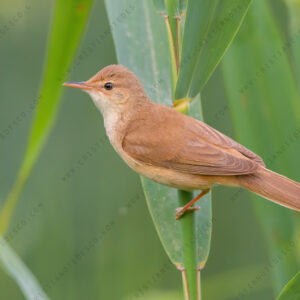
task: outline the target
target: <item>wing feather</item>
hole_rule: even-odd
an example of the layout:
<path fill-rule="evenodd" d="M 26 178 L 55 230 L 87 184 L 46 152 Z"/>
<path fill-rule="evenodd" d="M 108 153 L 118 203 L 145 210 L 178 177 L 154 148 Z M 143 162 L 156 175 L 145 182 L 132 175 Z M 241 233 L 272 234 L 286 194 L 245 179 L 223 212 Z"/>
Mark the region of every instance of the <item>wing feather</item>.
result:
<path fill-rule="evenodd" d="M 158 104 L 152 104 L 144 111 L 140 111 L 130 123 L 123 138 L 122 145 L 124 151 L 133 158 L 138 161 L 145 164 L 177 170 L 177 171 L 202 175 L 241 175 L 254 173 L 260 165 L 264 165 L 261 158 L 246 148 L 204 123 L 192 118 L 179 113 L 172 109 Z"/>

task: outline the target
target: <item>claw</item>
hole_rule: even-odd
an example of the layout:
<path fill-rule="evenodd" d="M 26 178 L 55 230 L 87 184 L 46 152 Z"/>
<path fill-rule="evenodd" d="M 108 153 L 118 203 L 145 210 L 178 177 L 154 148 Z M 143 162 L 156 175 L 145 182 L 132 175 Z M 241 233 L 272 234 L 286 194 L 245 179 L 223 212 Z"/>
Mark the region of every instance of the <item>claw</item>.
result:
<path fill-rule="evenodd" d="M 183 207 L 176 208 L 176 220 L 178 220 L 187 212 L 198 210 L 201 208 L 198 206 L 192 206 L 194 207 L 189 207 L 186 209 Z"/>

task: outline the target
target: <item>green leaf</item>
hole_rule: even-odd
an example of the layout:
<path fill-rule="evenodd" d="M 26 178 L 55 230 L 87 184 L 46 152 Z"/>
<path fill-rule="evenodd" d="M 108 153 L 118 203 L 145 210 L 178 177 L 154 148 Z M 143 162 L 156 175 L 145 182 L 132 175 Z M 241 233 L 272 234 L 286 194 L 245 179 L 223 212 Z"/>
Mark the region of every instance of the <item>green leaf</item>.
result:
<path fill-rule="evenodd" d="M 116 30 L 113 35 L 118 57 L 118 61 L 132 70 L 139 78 L 142 82 L 148 95 L 152 101 L 158 102 L 169 106 L 172 104 L 171 87 L 171 79 L 168 46 L 166 42 L 166 33 L 164 21 L 156 14 L 152 5 L 145 1 L 136 2 L 132 0 L 124 3 L 120 0 L 106 2 L 110 23 L 114 20 L 123 9 L 131 10 L 131 15 L 122 21 L 122 30 Z M 173 263 L 179 267 L 183 266 L 182 249 L 182 239 L 180 223 L 175 220 L 175 209 L 179 206 L 177 190 L 156 183 L 142 177 L 142 181 L 148 203 L 154 222 L 166 251 Z M 203 201 L 203 210 L 196 213 L 197 216 L 205 217 L 204 221 L 200 218 L 199 224 L 203 222 L 210 225 L 211 212 L 210 211 L 210 202 L 207 196 Z M 208 255 L 210 237 L 206 236 L 206 245 L 201 246 L 206 250 L 199 249 L 199 263 L 203 266 Z M 192 113 L 199 118 L 201 114 L 199 103 L 196 103 L 191 106 Z M 130 36 L 125 36 L 122 32 L 130 32 Z M 208 234 L 211 226 L 206 225 Z M 138 22 L 141 26 L 135 26 Z"/>
<path fill-rule="evenodd" d="M 0 234 L 5 231 L 9 223 L 10 219 L 18 198 L 33 166 L 37 159 L 42 147 L 44 144 L 54 122 L 59 103 L 63 80 L 66 76 L 82 35 L 93 0 L 57 0 L 54 13 L 45 72 L 40 94 L 39 98 L 33 103 L 33 107 L 37 105 L 37 109 L 31 130 L 28 143 L 21 167 L 14 185 L 10 194 L 2 209 L 0 216 Z"/>
<path fill-rule="evenodd" d="M 106 0 L 106 5 L 110 22 L 112 23 L 118 16 L 122 10 L 130 12 L 127 17 L 122 20 L 122 26 L 113 32 L 113 37 L 117 53 L 118 61 L 133 71 L 139 78 L 144 86 L 147 93 L 151 100 L 157 102 L 170 106 L 172 103 L 171 72 L 168 41 L 164 19 L 159 16 L 150 2 L 145 0 L 139 2 L 131 0 L 126 2 L 119 0 L 110 1 Z M 209 252 L 211 232 L 211 207 L 210 194 L 196 203 L 202 208 L 194 214 L 185 215 L 181 221 L 175 221 L 175 209 L 182 204 L 179 199 L 177 190 L 156 183 L 142 177 L 142 182 L 145 193 L 148 206 L 156 228 L 166 252 L 173 263 L 179 268 L 186 267 L 184 253 L 190 250 L 195 252 L 196 260 L 196 264 L 193 269 L 194 275 L 197 267 L 200 268 L 204 267 Z M 182 230 L 182 224 L 193 216 L 196 227 L 189 227 L 190 231 L 189 242 Z M 201 114 L 200 100 L 197 100 L 190 108 L 192 115 L 199 118 Z"/>
<path fill-rule="evenodd" d="M 276 22 L 266 1 L 255 1 L 250 9 L 240 32 L 223 59 L 223 70 L 226 89 L 235 132 L 238 141 L 257 153 L 263 158 L 268 168 L 283 174 L 295 180 L 299 179 L 299 167 L 297 163 L 299 159 L 300 139 L 300 98 L 287 55 L 285 45 L 278 30 Z M 269 249 L 271 260 L 281 257 L 273 267 L 275 277 L 274 286 L 277 291 L 298 270 L 299 264 L 299 254 L 296 247 L 289 247 L 294 238 L 296 228 L 293 217 L 294 212 L 270 202 L 252 194 L 257 215 L 261 223 Z M 288 254 L 281 256 L 288 248 Z"/>
<path fill-rule="evenodd" d="M 162 243 L 172 263 L 179 269 L 184 268 L 183 245 L 184 245 L 180 222 L 175 220 L 175 211 L 180 205 L 176 189 L 172 189 L 154 182 L 145 178 L 142 178 L 142 182 L 146 197 L 148 207 L 154 222 L 157 231 L 160 237 Z M 197 240 L 197 264 L 199 268 L 203 268 L 207 260 L 210 248 L 211 226 L 211 208 L 210 195 L 200 200 L 197 204 L 201 209 L 195 213 L 196 217 L 196 234 L 194 238 Z M 190 242 L 185 245 L 190 247 Z M 197 193 L 194 194 L 196 197 Z"/>
<path fill-rule="evenodd" d="M 289 282 L 284 288 L 277 299 L 278 300 L 293 300 L 300 299 L 300 272 L 298 272 Z"/>
<path fill-rule="evenodd" d="M 15 281 L 19 287 L 22 291 L 24 296 L 27 300 L 47 300 L 49 299 L 39 284 L 35 277 L 23 262 L 14 251 L 6 242 L 0 235 L 0 263 L 2 267 Z"/>
<path fill-rule="evenodd" d="M 188 5 L 185 26 L 183 37 L 182 56 L 178 81 L 175 95 L 176 99 L 180 99 L 188 97 L 193 98 L 199 93 L 204 86 L 221 59 L 237 32 L 252 0 L 229 0 L 225 1 L 213 0 L 189 0 Z"/>
<path fill-rule="evenodd" d="M 32 127 L 28 145 L 24 162 L 28 170 L 32 167 L 49 132 L 54 122 L 60 98 L 62 87 L 62 83 L 67 74 L 69 68 L 77 49 L 91 8 L 92 0 L 57 0 L 53 20 L 52 30 L 48 50 L 48 54 L 44 78 L 41 90 L 40 97 L 35 118 Z"/>

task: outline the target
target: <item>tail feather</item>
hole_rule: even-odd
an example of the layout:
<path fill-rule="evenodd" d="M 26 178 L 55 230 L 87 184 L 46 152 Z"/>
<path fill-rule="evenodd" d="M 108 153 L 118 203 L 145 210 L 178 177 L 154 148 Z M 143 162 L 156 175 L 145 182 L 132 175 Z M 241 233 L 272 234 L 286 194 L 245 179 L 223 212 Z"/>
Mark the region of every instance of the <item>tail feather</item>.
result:
<path fill-rule="evenodd" d="M 255 174 L 239 176 L 240 184 L 243 187 L 255 193 L 281 205 L 300 212 L 300 184 L 288 178 L 271 171 L 263 167 L 261 167 Z"/>

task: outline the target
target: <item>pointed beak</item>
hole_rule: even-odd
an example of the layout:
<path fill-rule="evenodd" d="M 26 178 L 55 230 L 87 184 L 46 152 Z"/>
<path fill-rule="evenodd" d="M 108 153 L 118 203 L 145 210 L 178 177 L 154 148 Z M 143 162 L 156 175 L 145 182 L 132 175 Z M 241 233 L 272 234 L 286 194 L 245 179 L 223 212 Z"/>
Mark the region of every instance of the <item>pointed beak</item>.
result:
<path fill-rule="evenodd" d="M 85 82 L 66 82 L 68 83 L 63 83 L 63 87 L 64 86 L 70 87 L 77 88 L 84 90 L 92 89 L 93 88 L 85 84 Z"/>

